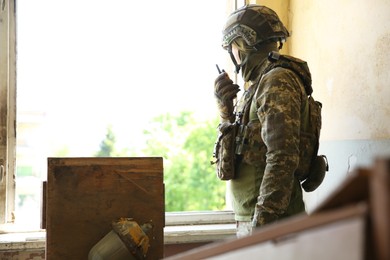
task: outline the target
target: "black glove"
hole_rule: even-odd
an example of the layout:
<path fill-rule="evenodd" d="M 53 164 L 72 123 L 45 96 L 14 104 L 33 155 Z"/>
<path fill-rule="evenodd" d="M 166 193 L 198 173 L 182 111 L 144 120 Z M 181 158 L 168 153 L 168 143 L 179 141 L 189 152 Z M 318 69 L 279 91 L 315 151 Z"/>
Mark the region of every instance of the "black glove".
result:
<path fill-rule="evenodd" d="M 221 118 L 225 120 L 229 120 L 231 122 L 235 121 L 234 120 L 233 110 L 234 111 L 233 99 L 237 97 L 237 94 L 240 90 L 238 85 L 233 83 L 226 72 L 222 72 L 216 79 L 214 85 L 214 92 Z"/>

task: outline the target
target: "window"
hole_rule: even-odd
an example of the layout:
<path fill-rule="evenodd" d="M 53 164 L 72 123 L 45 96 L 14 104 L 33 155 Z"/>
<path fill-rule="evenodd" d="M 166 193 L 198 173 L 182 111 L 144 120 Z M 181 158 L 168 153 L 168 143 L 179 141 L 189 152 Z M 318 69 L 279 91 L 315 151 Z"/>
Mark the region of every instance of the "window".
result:
<path fill-rule="evenodd" d="M 179 0 L 138 2 L 121 0 L 107 1 L 86 0 L 56 1 L 44 0 L 34 1 L 20 0 L 3 2 L 1 14 L 4 21 L 1 25 L 1 75 L 9 75 L 0 79 L 1 117 L 1 139 L 0 162 L 7 174 L 1 184 L 0 196 L 6 203 L 2 204 L 0 215 L 3 223 L 14 222 L 28 229 L 39 228 L 42 184 L 46 177 L 46 158 L 54 156 L 93 156 L 100 150 L 99 146 L 109 130 L 114 132 L 118 151 L 130 156 L 144 141 L 142 135 L 145 125 L 153 118 L 162 114 L 180 111 L 191 111 L 197 119 L 213 118 L 217 115 L 212 94 L 212 84 L 217 74 L 215 63 L 229 70 L 230 61 L 220 46 L 221 29 L 226 15 L 235 7 L 227 0 L 211 1 L 203 0 L 186 4 Z M 17 38 L 17 60 L 15 47 Z"/>

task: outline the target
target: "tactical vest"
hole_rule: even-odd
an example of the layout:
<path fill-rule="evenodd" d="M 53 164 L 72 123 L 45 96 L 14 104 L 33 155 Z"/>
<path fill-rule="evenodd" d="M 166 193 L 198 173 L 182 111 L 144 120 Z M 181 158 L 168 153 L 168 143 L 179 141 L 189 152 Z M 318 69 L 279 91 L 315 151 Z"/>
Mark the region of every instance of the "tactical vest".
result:
<path fill-rule="evenodd" d="M 260 136 L 261 126 L 259 122 L 255 123 L 249 116 L 257 111 L 256 101 L 253 98 L 258 90 L 261 83 L 261 77 L 275 68 L 282 67 L 291 70 L 300 78 L 303 83 L 307 97 L 304 112 L 301 116 L 300 148 L 299 165 L 295 172 L 295 176 L 303 183 L 302 185 L 306 191 L 313 191 L 322 183 L 325 173 L 328 169 L 328 164 L 325 155 L 318 156 L 320 130 L 321 128 L 321 114 L 322 104 L 312 97 L 313 90 L 310 72 L 306 62 L 297 58 L 285 55 L 281 55 L 276 52 L 271 52 L 269 56 L 270 65 L 265 69 L 256 85 L 248 89 L 243 95 L 236 107 L 236 120 L 235 124 L 239 125 L 235 141 L 235 153 L 238 159 L 236 163 L 242 160 L 253 165 L 259 164 L 265 161 L 266 147 Z"/>

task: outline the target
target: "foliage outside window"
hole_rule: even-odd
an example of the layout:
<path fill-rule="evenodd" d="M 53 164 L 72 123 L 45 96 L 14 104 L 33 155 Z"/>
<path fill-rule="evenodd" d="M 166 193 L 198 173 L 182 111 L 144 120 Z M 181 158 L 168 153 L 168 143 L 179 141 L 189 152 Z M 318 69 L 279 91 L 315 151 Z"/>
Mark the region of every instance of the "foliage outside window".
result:
<path fill-rule="evenodd" d="M 216 178 L 214 167 L 209 162 L 212 155 L 212 148 L 214 143 L 215 127 L 218 124 L 217 119 L 213 120 L 201 121 L 196 119 L 191 112 L 182 112 L 178 115 L 166 114 L 153 118 L 144 131 L 147 140 L 144 147 L 139 147 L 137 151 L 118 151 L 115 146 L 116 140 L 111 127 L 108 127 L 106 137 L 100 144 L 100 149 L 95 155 L 104 157 L 111 156 L 130 156 L 162 156 L 164 159 L 164 183 L 167 188 L 165 196 L 166 208 L 167 212 L 178 211 L 217 210 L 222 210 L 226 208 L 225 194 L 226 190 L 226 185 Z"/>

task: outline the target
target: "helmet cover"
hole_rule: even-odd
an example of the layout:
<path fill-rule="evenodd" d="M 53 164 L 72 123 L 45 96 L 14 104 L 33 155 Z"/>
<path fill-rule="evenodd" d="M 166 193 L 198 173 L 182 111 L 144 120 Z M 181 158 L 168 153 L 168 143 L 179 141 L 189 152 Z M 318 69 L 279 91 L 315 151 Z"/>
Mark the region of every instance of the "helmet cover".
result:
<path fill-rule="evenodd" d="M 280 20 L 277 14 L 270 8 L 260 5 L 250 4 L 242 7 L 233 12 L 228 18 L 223 31 L 222 47 L 226 49 L 235 39 L 241 37 L 250 46 L 254 46 L 267 41 L 284 42 L 289 35 L 288 31 Z"/>

